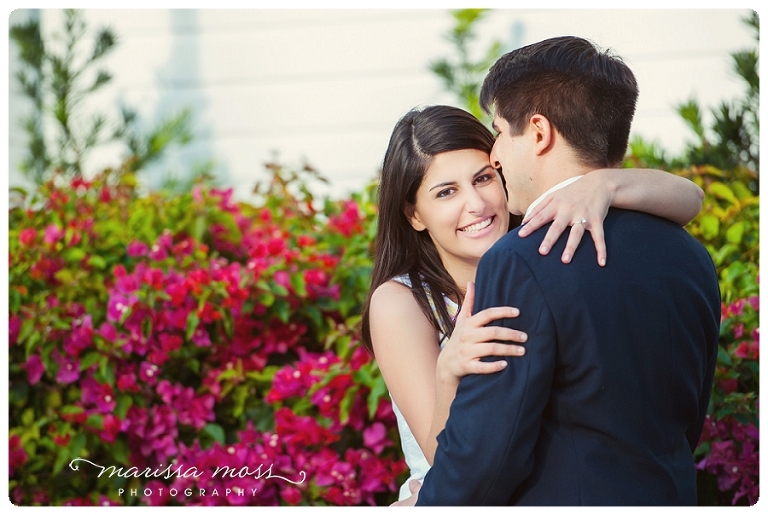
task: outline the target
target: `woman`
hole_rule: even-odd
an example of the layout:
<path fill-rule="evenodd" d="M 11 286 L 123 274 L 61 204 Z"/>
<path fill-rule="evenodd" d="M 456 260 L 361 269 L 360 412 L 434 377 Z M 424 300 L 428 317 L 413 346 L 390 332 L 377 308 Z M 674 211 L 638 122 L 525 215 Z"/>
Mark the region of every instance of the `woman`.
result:
<path fill-rule="evenodd" d="M 509 328 L 484 326 L 494 319 L 518 316 L 517 307 L 496 307 L 471 315 L 474 275 L 481 256 L 510 229 L 503 177 L 491 167 L 489 157 L 495 138 L 476 118 L 457 107 L 434 106 L 408 112 L 395 126 L 385 157 L 378 194 L 379 214 L 372 283 L 363 311 L 363 338 L 366 348 L 375 355 L 393 401 L 405 457 L 411 471 L 411 479 L 421 480 L 431 465 L 437 444 L 436 435 L 443 429 L 460 377 L 470 373 L 494 373 L 506 366 L 506 361 L 480 362 L 482 356 L 521 356 L 525 351 L 521 345 L 492 343 L 501 340 L 522 344 L 527 335 Z M 587 220 L 573 228 L 561 260 L 568 263 L 586 227 L 591 231 L 601 266 L 606 260 L 601 224 L 609 206 L 642 210 L 685 225 L 701 208 L 702 191 L 694 183 L 659 170 L 596 170 L 546 198 L 530 215 L 521 237 L 554 219 L 539 251 L 546 254 L 565 227 L 575 220 Z M 400 492 L 400 500 L 410 496 L 407 480 Z"/>

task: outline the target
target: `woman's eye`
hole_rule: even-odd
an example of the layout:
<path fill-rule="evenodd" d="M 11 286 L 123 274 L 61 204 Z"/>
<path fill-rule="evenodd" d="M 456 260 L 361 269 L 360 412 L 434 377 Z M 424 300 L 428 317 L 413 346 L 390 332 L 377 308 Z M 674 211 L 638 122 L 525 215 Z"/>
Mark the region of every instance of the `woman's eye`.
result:
<path fill-rule="evenodd" d="M 446 188 L 446 189 L 439 191 L 436 198 L 440 198 L 445 197 L 449 195 L 455 191 L 455 189 L 453 188 Z"/>
<path fill-rule="evenodd" d="M 493 178 L 491 174 L 484 174 L 476 178 L 475 182 L 478 183 L 482 183 L 490 181 Z"/>

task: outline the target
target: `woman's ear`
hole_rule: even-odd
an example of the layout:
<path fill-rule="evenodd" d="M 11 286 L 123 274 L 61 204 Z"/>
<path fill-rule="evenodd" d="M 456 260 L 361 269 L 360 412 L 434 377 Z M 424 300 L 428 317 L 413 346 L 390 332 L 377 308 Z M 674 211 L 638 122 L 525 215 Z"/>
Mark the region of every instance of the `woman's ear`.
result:
<path fill-rule="evenodd" d="M 423 231 L 427 228 L 421 221 L 415 209 L 415 205 L 410 204 L 406 204 L 404 211 L 406 216 L 410 224 L 415 230 L 419 232 Z"/>
<path fill-rule="evenodd" d="M 554 140 L 553 135 L 554 128 L 549 120 L 544 116 L 540 114 L 534 114 L 529 121 L 529 127 L 532 131 L 536 155 L 540 155 L 546 151 L 552 144 Z"/>

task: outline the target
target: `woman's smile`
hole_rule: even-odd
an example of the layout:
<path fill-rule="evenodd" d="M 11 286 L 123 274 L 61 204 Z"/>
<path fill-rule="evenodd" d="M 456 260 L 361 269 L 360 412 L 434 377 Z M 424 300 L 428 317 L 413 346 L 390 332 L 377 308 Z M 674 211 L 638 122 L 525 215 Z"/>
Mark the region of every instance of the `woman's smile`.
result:
<path fill-rule="evenodd" d="M 491 215 L 469 225 L 459 228 L 458 231 L 468 236 L 475 237 L 481 237 L 493 231 L 493 225 L 497 218 L 495 215 Z"/>

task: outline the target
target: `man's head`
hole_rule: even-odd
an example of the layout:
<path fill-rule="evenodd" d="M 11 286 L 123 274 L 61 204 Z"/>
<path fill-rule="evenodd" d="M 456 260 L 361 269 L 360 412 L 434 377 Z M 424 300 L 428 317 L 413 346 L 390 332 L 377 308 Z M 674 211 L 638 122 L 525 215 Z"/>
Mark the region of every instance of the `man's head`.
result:
<path fill-rule="evenodd" d="M 597 48 L 590 42 L 580 37 L 564 36 L 549 39 L 520 48 L 504 55 L 492 66 L 482 86 L 480 97 L 480 105 L 488 113 L 495 111 L 496 121 L 501 117 L 511 136 L 518 136 L 531 127 L 533 118 L 538 115 L 543 122 L 566 142 L 581 165 L 592 169 L 616 166 L 622 162 L 627 148 L 630 129 L 638 94 L 637 82 L 632 72 L 620 58 Z M 509 182 L 510 178 L 504 159 L 499 159 Z"/>

